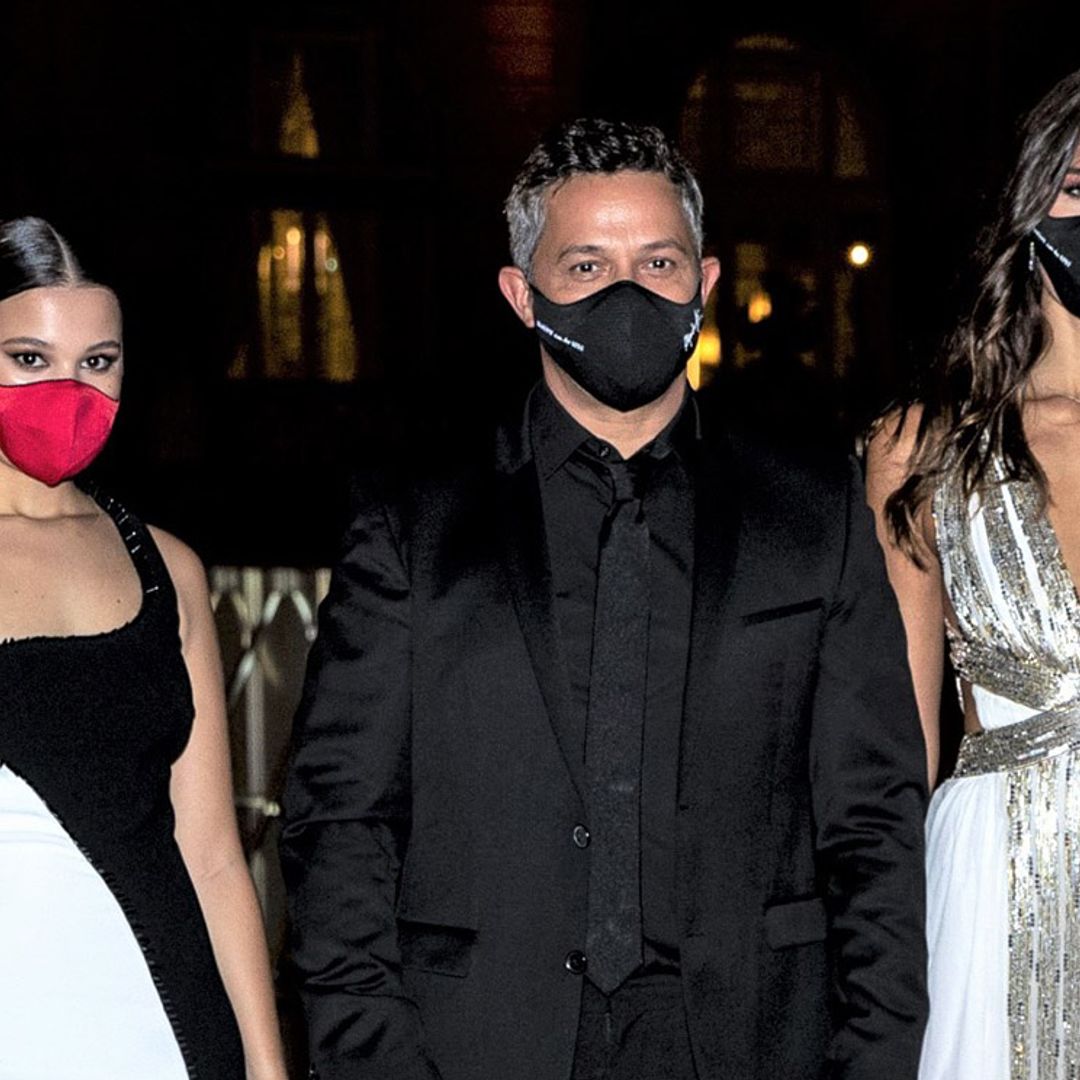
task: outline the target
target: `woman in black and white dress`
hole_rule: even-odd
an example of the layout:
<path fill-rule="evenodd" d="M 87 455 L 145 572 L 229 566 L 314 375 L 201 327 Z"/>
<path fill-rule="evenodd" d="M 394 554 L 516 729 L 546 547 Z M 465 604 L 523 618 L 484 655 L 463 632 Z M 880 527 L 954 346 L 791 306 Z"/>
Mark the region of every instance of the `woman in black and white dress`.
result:
<path fill-rule="evenodd" d="M 261 917 L 238 838 L 232 805 L 222 678 L 205 578 L 196 556 L 175 538 L 144 525 L 108 496 L 82 489 L 71 480 L 104 445 L 118 406 L 124 363 L 120 309 L 112 291 L 85 278 L 67 244 L 46 222 L 30 218 L 0 224 L 0 877 L 0 1080 L 284 1080 Z"/>

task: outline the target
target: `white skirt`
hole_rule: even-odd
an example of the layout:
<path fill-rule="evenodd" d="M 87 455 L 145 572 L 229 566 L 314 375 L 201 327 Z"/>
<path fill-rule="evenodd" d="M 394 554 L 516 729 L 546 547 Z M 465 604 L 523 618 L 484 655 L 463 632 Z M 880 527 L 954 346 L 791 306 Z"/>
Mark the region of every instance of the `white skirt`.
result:
<path fill-rule="evenodd" d="M 927 920 L 930 1014 L 923 1046 L 919 1080 L 1010 1080 L 1008 1001 L 1009 878 L 1005 778 L 1002 774 L 988 774 L 946 781 L 934 795 L 927 820 Z"/>
<path fill-rule="evenodd" d="M 0 1080 L 187 1080 L 188 1075 L 175 1037 L 137 941 L 114 895 L 29 785 L 0 764 Z"/>

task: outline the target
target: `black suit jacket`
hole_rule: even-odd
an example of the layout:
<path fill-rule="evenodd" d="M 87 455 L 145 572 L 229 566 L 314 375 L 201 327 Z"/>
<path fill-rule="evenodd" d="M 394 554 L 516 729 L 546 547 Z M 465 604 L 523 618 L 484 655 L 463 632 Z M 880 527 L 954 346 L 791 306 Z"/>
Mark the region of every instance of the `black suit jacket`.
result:
<path fill-rule="evenodd" d="M 313 1069 L 324 1080 L 568 1080 L 574 1048 L 582 981 L 564 962 L 585 940 L 589 855 L 571 841 L 575 824 L 588 822 L 579 746 L 571 745 L 567 686 L 553 609 L 537 478 L 523 433 L 503 432 L 495 466 L 420 485 L 358 485 L 354 518 L 326 601 L 296 727 L 281 849 L 292 903 L 293 955 L 307 1012 Z M 690 657 L 681 742 L 677 826 L 681 966 L 693 1049 L 701 1080 L 914 1080 L 925 1015 L 923 863 L 925 755 L 904 655 L 904 637 L 854 463 L 806 465 L 724 437 L 701 442 L 695 462 L 695 575 Z"/>

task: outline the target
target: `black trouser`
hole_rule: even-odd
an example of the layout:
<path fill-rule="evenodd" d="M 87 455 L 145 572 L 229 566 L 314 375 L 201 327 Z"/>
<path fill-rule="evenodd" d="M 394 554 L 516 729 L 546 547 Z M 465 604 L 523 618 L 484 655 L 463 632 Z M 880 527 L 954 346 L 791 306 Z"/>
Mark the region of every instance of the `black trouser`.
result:
<path fill-rule="evenodd" d="M 633 976 L 611 995 L 606 996 L 585 980 L 572 1080 L 697 1080 L 690 1045 L 680 976 L 674 972 Z"/>

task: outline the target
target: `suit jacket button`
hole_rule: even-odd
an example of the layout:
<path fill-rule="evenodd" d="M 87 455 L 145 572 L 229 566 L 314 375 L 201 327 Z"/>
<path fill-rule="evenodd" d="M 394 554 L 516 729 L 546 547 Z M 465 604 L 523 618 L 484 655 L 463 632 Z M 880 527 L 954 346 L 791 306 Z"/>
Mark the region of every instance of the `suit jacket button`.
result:
<path fill-rule="evenodd" d="M 567 955 L 565 959 L 565 966 L 566 970 L 575 975 L 583 975 L 587 969 L 587 958 L 585 954 L 579 950 L 572 950 Z"/>
<path fill-rule="evenodd" d="M 572 839 L 574 844 L 579 848 L 583 849 L 589 846 L 591 835 L 589 830 L 584 824 L 577 824 L 572 831 Z"/>

